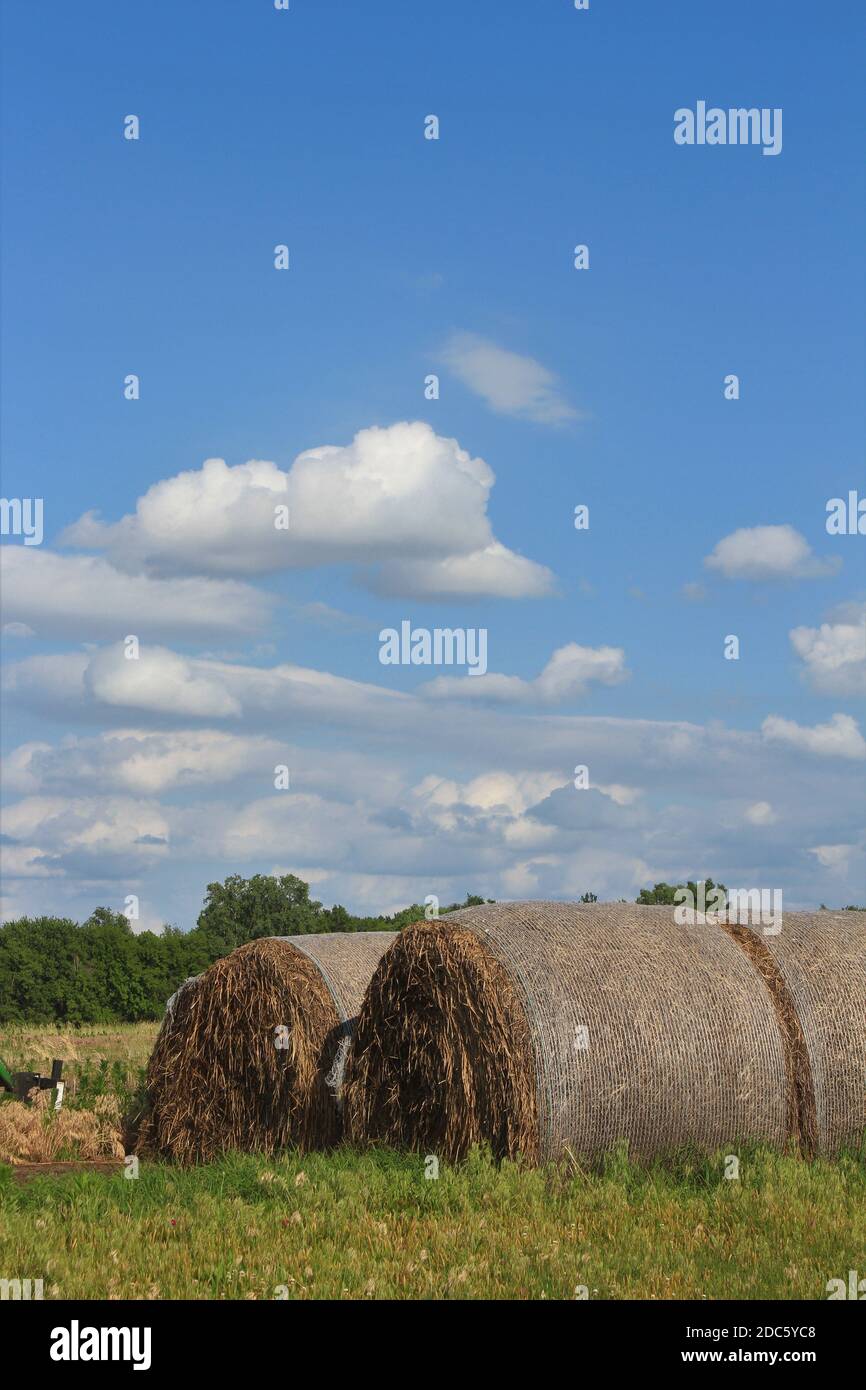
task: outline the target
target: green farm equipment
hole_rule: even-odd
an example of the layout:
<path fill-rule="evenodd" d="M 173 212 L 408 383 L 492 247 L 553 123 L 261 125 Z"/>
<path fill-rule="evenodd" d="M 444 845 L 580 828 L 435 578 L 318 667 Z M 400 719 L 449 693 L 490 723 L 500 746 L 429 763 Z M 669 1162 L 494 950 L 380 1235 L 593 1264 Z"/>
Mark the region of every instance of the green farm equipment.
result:
<path fill-rule="evenodd" d="M 50 1089 L 58 1092 L 55 1108 L 62 1102 L 63 1084 L 61 1077 L 63 1062 L 54 1058 L 50 1076 L 44 1076 L 39 1073 L 25 1071 L 11 1072 L 0 1059 L 0 1089 L 10 1092 L 16 1100 L 26 1101 L 29 1094 L 33 1089 Z"/>

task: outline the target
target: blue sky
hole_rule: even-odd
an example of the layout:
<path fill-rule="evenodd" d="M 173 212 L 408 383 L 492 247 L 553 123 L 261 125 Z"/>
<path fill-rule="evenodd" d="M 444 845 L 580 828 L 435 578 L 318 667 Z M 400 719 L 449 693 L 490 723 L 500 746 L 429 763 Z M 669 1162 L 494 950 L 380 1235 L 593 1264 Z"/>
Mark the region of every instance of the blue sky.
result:
<path fill-rule="evenodd" d="M 3 497 L 43 497 L 46 539 L 38 549 L 4 536 L 6 827 L 5 911 L 72 911 L 139 893 L 144 920 L 192 924 L 206 881 L 233 871 L 309 870 L 318 896 L 378 911 L 429 893 L 510 896 L 632 895 L 649 878 L 703 873 L 784 889 L 793 903 L 863 901 L 863 537 L 826 534 L 826 500 L 863 485 L 862 18 L 852 4 L 572 4 L 342 3 L 225 3 L 4 7 Z M 215 473 L 207 496 L 234 538 L 216 544 L 205 504 L 169 481 L 215 457 L 234 469 L 255 458 L 286 474 L 304 451 L 349 446 L 366 430 L 378 486 L 408 488 L 397 512 L 369 510 L 355 453 L 340 454 L 315 526 L 316 464 L 292 507 L 292 560 L 265 563 L 256 535 L 263 483 Z M 486 627 L 490 674 L 532 682 L 562 648 L 569 679 L 535 687 L 480 678 L 430 688 L 442 671 L 380 665 L 378 632 L 407 618 L 424 627 Z M 673 111 L 697 103 L 783 109 L 783 148 L 676 146 Z M 435 588 L 432 552 L 465 557 L 484 530 L 526 563 L 508 584 L 486 561 L 459 594 Z M 496 476 L 468 502 L 454 445 Z M 151 523 L 118 524 L 157 483 L 167 485 Z M 115 644 L 140 631 L 145 650 L 134 681 Z M 293 789 L 275 794 L 267 778 L 284 745 Z M 425 483 L 412 491 L 400 451 L 418 449 Z M 570 786 L 575 763 L 590 763 L 591 792 Z M 590 246 L 590 270 L 572 268 L 574 244 Z M 426 422 L 427 436 L 390 434 L 402 422 Z M 140 375 L 141 399 L 123 399 L 126 373 Z M 140 116 L 141 139 L 122 139 L 126 114 Z M 575 504 L 590 506 L 590 530 L 573 528 Z M 277 243 L 290 246 L 291 269 L 273 269 Z M 724 400 L 726 374 L 740 376 L 740 400 Z M 726 634 L 740 637 L 740 660 L 723 659 Z M 440 399 L 424 399 L 424 378 L 440 375 Z M 427 114 L 439 116 L 440 139 L 423 139 Z"/>

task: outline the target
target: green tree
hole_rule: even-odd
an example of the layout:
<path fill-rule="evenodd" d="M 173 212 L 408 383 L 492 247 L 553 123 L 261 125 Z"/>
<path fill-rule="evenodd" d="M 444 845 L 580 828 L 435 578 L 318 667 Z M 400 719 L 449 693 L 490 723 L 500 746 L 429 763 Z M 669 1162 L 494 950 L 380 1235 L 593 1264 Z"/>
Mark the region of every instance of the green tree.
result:
<path fill-rule="evenodd" d="M 191 937 L 198 937 L 205 943 L 212 960 L 224 955 L 245 942 L 267 936 L 296 935 L 323 930 L 322 904 L 309 898 L 309 886 L 294 875 L 273 876 L 258 874 L 247 880 L 236 874 L 230 876 L 222 883 L 209 883 L 204 906 Z"/>
<path fill-rule="evenodd" d="M 416 903 L 390 916 L 356 917 L 340 904 L 326 910 L 309 896 L 309 886 L 294 875 L 242 877 L 234 874 L 221 883 L 211 883 L 196 927 L 187 933 L 167 925 L 161 934 L 134 931 L 126 915 L 98 906 L 84 923 L 58 917 L 23 918 L 0 925 L 0 1023 L 16 1022 L 107 1023 L 161 1018 L 167 999 L 187 976 L 198 973 L 244 942 L 270 935 L 292 935 L 323 931 L 397 930 L 424 917 L 424 907 Z M 483 899 L 467 894 L 466 904 L 455 904 L 443 911 L 482 903 Z"/>
<path fill-rule="evenodd" d="M 686 889 L 691 893 L 693 902 L 696 906 L 700 897 L 699 886 L 699 881 L 689 881 L 685 884 L 670 885 L 665 882 L 656 883 L 652 889 L 641 889 L 635 902 L 642 904 L 654 904 L 673 905 L 675 901 L 675 894 L 679 891 Z M 727 892 L 726 886 L 720 883 L 716 884 L 710 877 L 703 882 L 704 900 L 709 905 L 715 892 L 720 891 L 726 898 Z"/>

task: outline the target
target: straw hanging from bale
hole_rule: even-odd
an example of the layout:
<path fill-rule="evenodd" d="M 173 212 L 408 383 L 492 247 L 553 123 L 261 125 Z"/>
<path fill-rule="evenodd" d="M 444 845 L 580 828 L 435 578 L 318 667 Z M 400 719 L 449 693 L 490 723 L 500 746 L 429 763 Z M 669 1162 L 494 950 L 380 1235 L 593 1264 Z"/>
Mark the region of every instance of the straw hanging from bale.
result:
<path fill-rule="evenodd" d="M 847 1144 L 861 1144 L 866 1134 L 866 911 L 784 912 L 781 931 L 764 935 L 758 926 L 727 926 L 764 975 L 772 974 L 771 989 L 781 987 L 793 1018 L 797 1089 L 804 1151 L 831 1155 Z"/>
<path fill-rule="evenodd" d="M 780 999 L 805 995 L 781 949 L 774 946 L 785 990 L 774 992 L 741 943 L 711 918 L 680 925 L 671 907 L 527 902 L 470 908 L 406 928 L 375 971 L 360 1015 L 347 1064 L 345 1092 L 347 1133 L 357 1141 L 381 1141 L 459 1160 L 478 1141 L 489 1143 L 495 1154 L 542 1162 L 565 1152 L 595 1155 L 626 1139 L 632 1154 L 647 1156 L 689 1143 L 710 1150 L 742 1140 L 799 1143 L 802 1112 L 795 1092 L 797 1027 L 784 1031 L 778 1011 Z M 838 1090 L 851 1110 L 843 1129 L 863 1112 L 848 1081 Z M 798 931 L 794 914 L 785 914 L 783 933 Z M 842 1042 L 829 1050 L 838 1061 L 846 1051 Z M 803 1043 L 817 1057 L 823 1044 Z M 850 1008 L 841 1032 L 853 1024 Z"/>
<path fill-rule="evenodd" d="M 139 1134 L 138 1151 L 172 1158 L 181 1163 L 206 1162 L 229 1148 L 270 1153 L 290 1145 L 306 1149 L 331 1146 L 341 1137 L 341 1075 L 345 1044 L 372 971 L 395 935 L 384 931 L 264 938 L 245 944 L 181 986 L 171 1000 L 147 1070 L 148 1111 Z"/>

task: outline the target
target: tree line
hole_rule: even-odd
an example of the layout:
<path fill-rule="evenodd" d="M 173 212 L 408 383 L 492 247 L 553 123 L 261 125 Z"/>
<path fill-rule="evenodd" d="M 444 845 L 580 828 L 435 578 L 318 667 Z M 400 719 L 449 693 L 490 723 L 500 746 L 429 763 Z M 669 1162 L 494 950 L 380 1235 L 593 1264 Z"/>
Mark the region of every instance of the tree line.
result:
<path fill-rule="evenodd" d="M 208 884 L 205 902 L 194 928 L 186 932 L 169 925 L 159 934 L 149 931 L 135 933 L 127 915 L 99 906 L 83 924 L 63 917 L 25 917 L 0 925 L 0 1023 L 116 1023 L 161 1019 L 167 999 L 185 978 L 202 971 L 241 944 L 261 937 L 337 931 L 396 930 L 425 916 L 424 905 L 414 904 L 391 916 L 360 917 L 337 905 L 327 909 L 310 897 L 308 885 L 294 875 L 242 877 L 234 874 L 221 883 Z M 485 900 L 468 894 L 466 901 L 440 911 L 479 904 Z"/>
<path fill-rule="evenodd" d="M 149 931 L 135 933 L 126 915 L 99 906 L 84 923 L 57 917 L 25 917 L 0 925 L 0 1023 L 113 1023 L 158 1020 L 163 1014 L 165 1002 L 183 980 L 199 972 L 243 943 L 262 937 L 337 931 L 397 930 L 424 917 L 425 907 L 416 903 L 390 916 L 357 917 L 339 904 L 329 908 L 310 898 L 309 886 L 295 875 L 242 877 L 234 874 L 221 883 L 210 883 L 195 927 L 186 932 L 169 925 L 159 934 Z M 687 886 L 697 896 L 698 883 L 659 884 L 639 892 L 637 903 L 674 903 L 677 890 Z M 439 909 L 443 912 L 484 903 L 484 898 L 468 894 L 465 902 Z M 588 891 L 579 900 L 587 904 L 597 901 L 596 895 Z M 708 878 L 703 886 L 708 893 L 716 885 Z"/>

